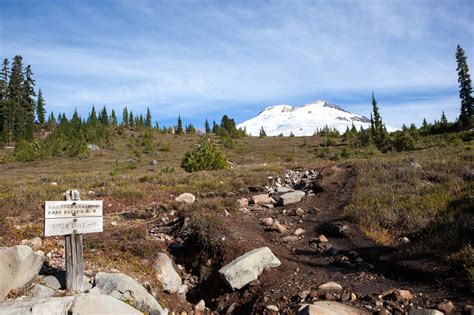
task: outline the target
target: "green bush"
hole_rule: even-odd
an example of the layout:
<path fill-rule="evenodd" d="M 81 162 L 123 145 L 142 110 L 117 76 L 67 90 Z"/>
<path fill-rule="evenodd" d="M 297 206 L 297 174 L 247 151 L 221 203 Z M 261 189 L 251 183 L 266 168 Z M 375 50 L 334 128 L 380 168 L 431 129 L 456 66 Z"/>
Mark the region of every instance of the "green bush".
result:
<path fill-rule="evenodd" d="M 402 151 L 410 151 L 415 149 L 415 141 L 411 135 L 407 132 L 404 131 L 396 135 L 396 136 L 392 144 L 393 148 L 397 151 L 401 152 Z"/>
<path fill-rule="evenodd" d="M 203 170 L 210 170 L 227 169 L 229 166 L 227 161 L 223 153 L 218 149 L 216 145 L 210 142 L 201 141 L 193 150 L 187 152 L 184 157 L 182 161 L 182 166 L 186 171 L 191 172 Z"/>
<path fill-rule="evenodd" d="M 40 143 L 36 141 L 32 142 L 28 142 L 24 140 L 18 142 L 15 148 L 14 152 L 15 158 L 19 161 L 32 161 L 37 159 L 41 157 L 42 155 L 42 148 Z"/>

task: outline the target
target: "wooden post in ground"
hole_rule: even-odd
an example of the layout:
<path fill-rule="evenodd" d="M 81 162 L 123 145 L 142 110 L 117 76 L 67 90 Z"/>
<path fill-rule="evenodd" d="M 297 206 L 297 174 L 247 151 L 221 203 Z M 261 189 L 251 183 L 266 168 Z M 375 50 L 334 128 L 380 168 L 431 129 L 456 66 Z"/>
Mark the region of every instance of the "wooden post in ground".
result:
<path fill-rule="evenodd" d="M 65 253 L 66 275 L 66 286 L 67 290 L 71 291 L 75 291 L 84 292 L 84 275 L 83 252 L 83 234 L 76 234 L 74 229 L 74 234 L 65 235 Z M 79 191 L 75 190 L 68 190 L 65 194 L 65 200 L 70 201 L 80 201 L 80 195 Z M 78 219 L 73 219 L 76 221 Z"/>

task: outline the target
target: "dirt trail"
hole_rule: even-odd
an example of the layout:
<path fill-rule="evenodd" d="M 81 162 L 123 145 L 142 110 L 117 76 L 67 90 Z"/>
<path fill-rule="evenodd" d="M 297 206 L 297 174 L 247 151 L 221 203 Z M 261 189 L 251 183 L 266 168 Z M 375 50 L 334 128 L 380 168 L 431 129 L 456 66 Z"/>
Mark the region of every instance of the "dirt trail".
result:
<path fill-rule="evenodd" d="M 431 307 L 444 298 L 463 303 L 472 302 L 466 292 L 458 292 L 447 289 L 446 284 L 438 281 L 437 274 L 444 272 L 438 265 L 438 271 L 433 271 L 435 264 L 430 256 L 411 251 L 410 247 L 396 248 L 378 246 L 364 236 L 356 226 L 347 221 L 343 214 L 343 208 L 350 200 L 356 179 L 353 169 L 349 167 L 332 168 L 332 174 L 321 181 L 323 192 L 307 198 L 302 202 L 285 207 L 265 208 L 244 213 L 234 213 L 225 220 L 232 237 L 227 241 L 228 253 L 225 263 L 249 250 L 267 245 L 281 261 L 282 266 L 265 271 L 256 282 L 237 292 L 216 288 L 221 286 L 215 275 L 202 284 L 194 296 L 204 297 L 211 302 L 215 310 L 223 313 L 234 302 L 235 314 L 259 313 L 268 304 L 277 305 L 282 313 L 293 314 L 302 301 L 298 294 L 306 290 L 312 291 L 325 282 L 333 281 L 341 284 L 346 292 L 353 292 L 358 296 L 358 300 L 344 303 L 366 308 L 375 307 L 375 301 L 371 297 L 389 289 L 402 288 L 409 288 L 416 295 L 412 303 L 425 307 Z M 260 222 L 267 217 L 271 217 L 288 226 L 289 232 L 285 234 L 269 230 Z M 321 234 L 325 234 L 333 248 L 329 251 L 320 250 L 313 240 Z M 291 237 L 284 240 L 285 236 L 291 235 L 298 228 L 302 228 L 307 232 L 300 238 Z M 297 208 L 304 209 L 304 215 L 300 216 L 293 214 Z"/>

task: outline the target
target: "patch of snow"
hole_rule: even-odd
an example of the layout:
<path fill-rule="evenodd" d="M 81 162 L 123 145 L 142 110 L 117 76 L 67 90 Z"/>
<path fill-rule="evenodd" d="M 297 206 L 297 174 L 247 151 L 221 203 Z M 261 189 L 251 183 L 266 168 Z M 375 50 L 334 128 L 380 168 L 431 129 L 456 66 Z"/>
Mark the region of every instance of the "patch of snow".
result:
<path fill-rule="evenodd" d="M 241 123 L 237 125 L 237 128 L 245 129 L 247 133 L 252 136 L 259 136 L 260 130 L 263 127 L 268 136 L 277 136 L 281 134 L 288 137 L 291 133 L 297 136 L 310 136 L 314 134 L 317 129 L 322 129 L 326 126 L 336 129 L 343 134 L 347 127 L 351 128 L 353 123 L 358 130 L 361 128 L 366 129 L 370 127 L 370 120 L 364 116 L 349 112 L 336 105 L 331 104 L 324 100 L 318 100 L 318 101 L 299 107 L 287 105 L 286 104 L 267 107 L 255 117 Z M 387 126 L 389 133 L 397 129 Z"/>

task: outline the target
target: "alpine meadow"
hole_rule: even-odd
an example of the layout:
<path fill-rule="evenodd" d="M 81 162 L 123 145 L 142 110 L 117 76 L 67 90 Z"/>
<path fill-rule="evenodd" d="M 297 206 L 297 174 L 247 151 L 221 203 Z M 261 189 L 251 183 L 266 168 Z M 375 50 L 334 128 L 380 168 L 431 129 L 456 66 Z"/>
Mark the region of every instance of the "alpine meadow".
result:
<path fill-rule="evenodd" d="M 55 1 L 5 0 L 0 3 L 0 201 L 0 314 L 136 314 L 183 315 L 226 314 L 411 315 L 474 314 L 474 99 L 469 67 L 474 57 L 474 3 L 470 1 L 283 1 L 127 1 L 113 0 L 62 2 Z"/>

